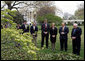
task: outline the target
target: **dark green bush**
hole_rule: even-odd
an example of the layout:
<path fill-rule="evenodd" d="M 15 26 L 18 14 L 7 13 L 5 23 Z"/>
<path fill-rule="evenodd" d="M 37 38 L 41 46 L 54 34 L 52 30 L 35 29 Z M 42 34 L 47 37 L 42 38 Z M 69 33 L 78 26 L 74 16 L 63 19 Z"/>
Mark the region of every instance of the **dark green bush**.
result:
<path fill-rule="evenodd" d="M 62 21 L 63 20 L 59 17 L 52 14 L 47 14 L 43 16 L 38 16 L 37 19 L 38 23 L 40 23 L 40 24 L 44 22 L 44 19 L 47 19 L 49 21 L 47 22 L 51 24 L 53 21 L 56 25 L 60 25 Z"/>

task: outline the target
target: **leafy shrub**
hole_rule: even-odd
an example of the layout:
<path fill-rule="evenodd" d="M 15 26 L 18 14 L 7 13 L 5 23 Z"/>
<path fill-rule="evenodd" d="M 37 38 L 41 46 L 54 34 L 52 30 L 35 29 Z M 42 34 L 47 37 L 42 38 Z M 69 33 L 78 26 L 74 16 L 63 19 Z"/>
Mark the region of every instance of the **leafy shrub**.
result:
<path fill-rule="evenodd" d="M 22 35 L 23 34 L 19 34 L 23 31 L 19 30 L 13 29 L 6 28 L 8 29 L 1 29 L 1 59 L 4 60 L 17 60 L 15 59 L 20 60 L 36 60 L 36 51 L 39 50 L 38 48 L 34 46 L 34 45 L 31 41 L 32 39 L 29 33 L 26 33 Z"/>

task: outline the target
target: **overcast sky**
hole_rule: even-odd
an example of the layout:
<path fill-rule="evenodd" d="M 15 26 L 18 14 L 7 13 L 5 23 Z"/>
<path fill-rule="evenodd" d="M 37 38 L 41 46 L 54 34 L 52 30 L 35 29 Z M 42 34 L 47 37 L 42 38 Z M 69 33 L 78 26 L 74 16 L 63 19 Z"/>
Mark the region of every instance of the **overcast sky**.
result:
<path fill-rule="evenodd" d="M 79 7 L 76 7 L 81 3 L 83 2 L 84 4 L 84 1 L 55 1 L 55 3 L 56 7 L 57 7 L 61 10 L 62 10 L 63 13 L 68 12 L 70 14 L 74 14 L 75 10 Z"/>

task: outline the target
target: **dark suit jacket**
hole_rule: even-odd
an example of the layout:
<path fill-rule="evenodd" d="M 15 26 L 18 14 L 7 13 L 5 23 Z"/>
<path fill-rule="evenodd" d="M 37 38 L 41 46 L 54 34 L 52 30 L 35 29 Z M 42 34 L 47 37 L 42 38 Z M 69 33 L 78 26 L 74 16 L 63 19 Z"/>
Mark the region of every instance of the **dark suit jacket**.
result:
<path fill-rule="evenodd" d="M 82 33 L 82 32 L 81 28 L 77 27 L 74 33 L 74 28 L 73 28 L 71 33 L 71 37 L 76 37 L 76 40 L 79 41 L 81 40 L 81 37 L 80 37 Z"/>
<path fill-rule="evenodd" d="M 35 30 L 37 32 L 38 31 L 38 27 L 36 26 L 35 25 L 35 29 L 34 31 L 33 26 L 30 27 L 30 32 L 31 34 L 35 33 Z M 37 37 L 37 34 L 36 35 Z"/>
<path fill-rule="evenodd" d="M 17 29 L 20 29 L 20 26 L 16 26 Z"/>
<path fill-rule="evenodd" d="M 44 32 L 48 32 L 49 35 L 50 28 L 49 24 L 47 24 L 47 28 L 45 30 L 45 24 L 43 23 L 41 27 L 42 33 L 43 36 L 44 34 Z"/>
<path fill-rule="evenodd" d="M 68 27 L 65 26 L 64 31 L 62 31 L 62 27 L 60 27 L 59 32 L 60 35 L 60 39 L 66 39 L 67 41 L 68 38 L 67 33 L 68 35 L 69 31 Z M 61 32 L 62 32 L 66 33 L 62 35 Z"/>
<path fill-rule="evenodd" d="M 23 29 L 23 34 L 25 32 L 29 32 L 29 26 L 28 24 L 27 29 L 25 29 L 25 25 L 23 23 L 20 28 L 21 29 Z"/>
<path fill-rule="evenodd" d="M 55 26 L 54 31 L 51 26 L 50 31 L 50 38 L 51 42 L 55 42 L 56 41 L 57 29 Z M 52 37 L 52 35 L 55 35 L 55 38 Z"/>

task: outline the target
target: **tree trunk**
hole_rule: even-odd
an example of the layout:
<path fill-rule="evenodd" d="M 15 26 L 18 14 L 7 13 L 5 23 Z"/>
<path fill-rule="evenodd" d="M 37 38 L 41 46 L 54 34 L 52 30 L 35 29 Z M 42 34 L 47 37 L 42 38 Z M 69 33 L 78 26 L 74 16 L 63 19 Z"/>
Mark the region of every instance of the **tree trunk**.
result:
<path fill-rule="evenodd" d="M 8 5 L 8 9 L 12 10 L 10 9 L 12 9 L 11 4 L 6 4 Z"/>

